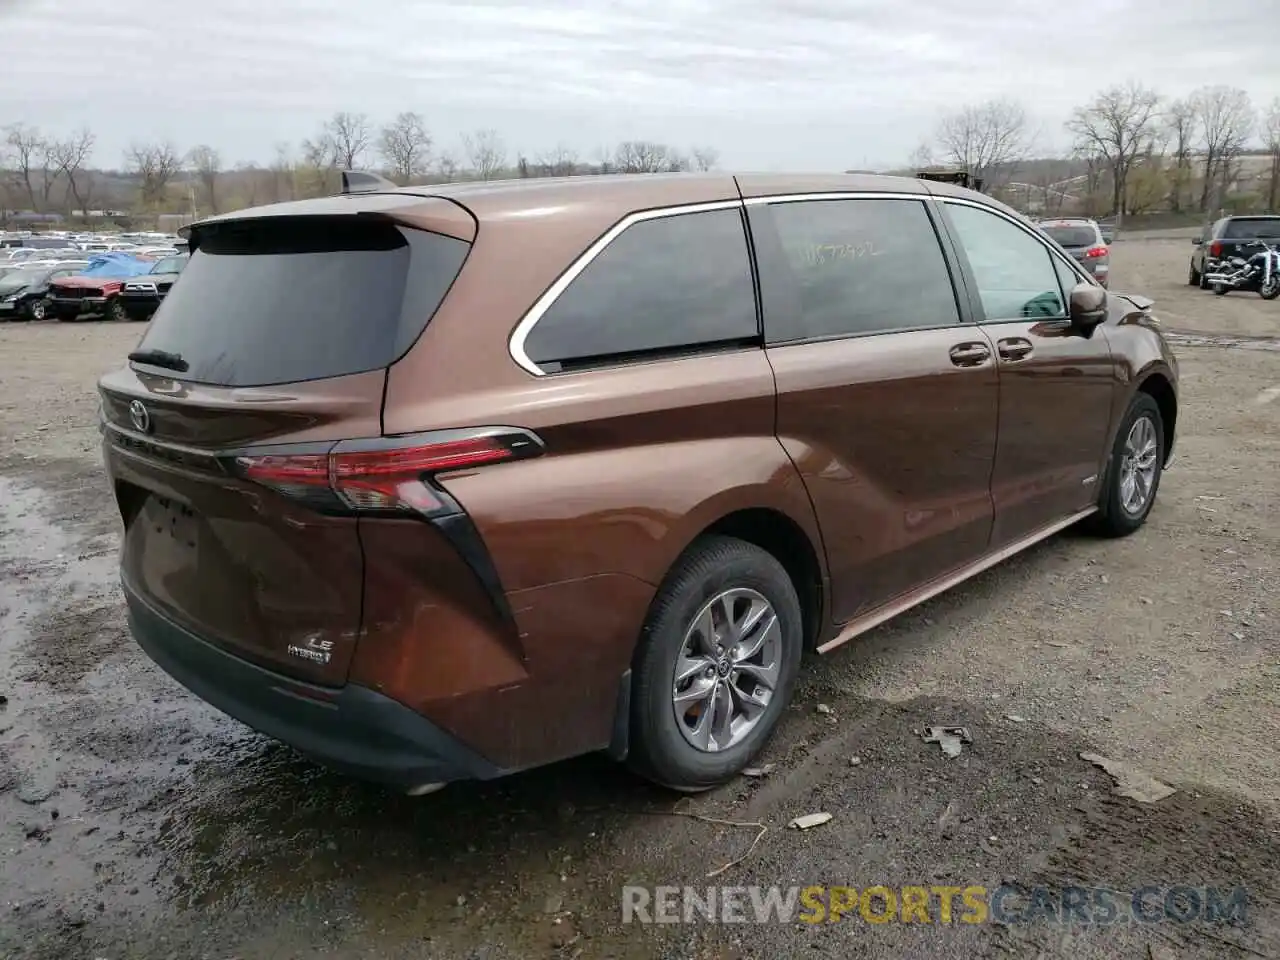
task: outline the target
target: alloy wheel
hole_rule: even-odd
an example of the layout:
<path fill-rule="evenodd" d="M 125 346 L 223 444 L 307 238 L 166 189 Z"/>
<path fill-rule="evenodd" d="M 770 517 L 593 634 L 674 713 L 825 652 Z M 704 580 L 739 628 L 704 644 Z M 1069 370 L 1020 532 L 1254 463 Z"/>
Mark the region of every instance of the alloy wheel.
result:
<path fill-rule="evenodd" d="M 1127 436 L 1120 466 L 1120 500 L 1122 508 L 1131 516 L 1139 516 L 1147 506 L 1154 486 L 1157 468 L 1158 443 L 1155 425 L 1149 417 L 1143 416 L 1135 420 Z"/>
<path fill-rule="evenodd" d="M 671 699 L 679 728 L 689 744 L 705 753 L 729 749 L 742 741 L 766 714 L 779 681 L 782 649 L 781 625 L 772 604 L 756 590 L 738 588 L 723 591 L 704 604 L 688 629 L 676 661 Z"/>

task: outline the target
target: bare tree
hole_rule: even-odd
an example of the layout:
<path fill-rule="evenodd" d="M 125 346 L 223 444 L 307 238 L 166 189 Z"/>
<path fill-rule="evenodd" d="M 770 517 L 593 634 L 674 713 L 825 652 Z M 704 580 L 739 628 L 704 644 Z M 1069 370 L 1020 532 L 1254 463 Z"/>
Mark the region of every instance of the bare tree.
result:
<path fill-rule="evenodd" d="M 719 154 L 713 147 L 699 146 L 691 150 L 692 169 L 703 172 L 711 171 L 717 168 L 719 160 Z"/>
<path fill-rule="evenodd" d="M 393 179 L 403 185 L 423 175 L 426 171 L 432 141 L 422 116 L 415 112 L 403 112 L 380 130 L 378 149 L 389 168 Z"/>
<path fill-rule="evenodd" d="M 1172 167 L 1170 174 L 1169 202 L 1171 211 L 1177 213 L 1181 211 L 1183 195 L 1191 179 L 1191 152 L 1198 135 L 1199 121 L 1195 103 L 1190 98 L 1172 102 L 1165 114 L 1165 123 L 1169 144 L 1172 154 Z"/>
<path fill-rule="evenodd" d="M 571 176 L 577 173 L 578 163 L 578 156 L 575 150 L 564 143 L 560 143 L 550 150 L 540 155 L 537 159 L 533 169 L 536 176 L 560 177 Z"/>
<path fill-rule="evenodd" d="M 1020 103 L 1009 99 L 994 99 L 981 104 L 967 106 L 943 118 L 936 131 L 936 141 L 945 161 L 990 184 L 998 173 L 1011 174 L 1013 166 L 1024 158 L 1029 147 L 1028 123 L 1025 110 Z"/>
<path fill-rule="evenodd" d="M 1078 153 L 1100 159 L 1112 175 L 1112 209 L 1118 215 L 1123 216 L 1127 178 L 1136 158 L 1149 148 L 1157 132 L 1160 98 L 1158 92 L 1134 82 L 1115 86 L 1098 93 L 1090 103 L 1075 110 L 1065 127 L 1076 139 Z"/>
<path fill-rule="evenodd" d="M 912 152 L 908 158 L 908 165 L 915 171 L 927 170 L 935 165 L 935 160 L 932 146 L 927 142 L 921 142 Z"/>
<path fill-rule="evenodd" d="M 221 170 L 221 157 L 217 150 L 207 145 L 200 145 L 193 148 L 188 155 L 188 163 L 192 171 L 200 182 L 212 212 L 217 215 L 219 208 L 217 189 L 218 181 Z"/>
<path fill-rule="evenodd" d="M 1277 201 L 1280 197 L 1280 96 L 1271 101 L 1264 113 L 1261 132 L 1264 145 L 1268 150 L 1270 161 L 1268 184 L 1267 207 L 1269 212 L 1276 213 Z"/>
<path fill-rule="evenodd" d="M 460 168 L 460 164 L 456 156 L 450 152 L 445 152 L 438 157 L 436 165 L 439 176 L 446 182 L 452 182 L 458 178 Z"/>
<path fill-rule="evenodd" d="M 336 169 L 356 169 L 362 161 L 370 145 L 372 136 L 368 116 L 362 113 L 337 112 L 324 122 L 315 137 L 302 141 L 302 151 L 305 164 L 317 170 L 324 171 Z"/>
<path fill-rule="evenodd" d="M 278 142 L 275 146 L 275 153 L 271 166 L 272 179 L 271 184 L 271 194 L 274 201 L 292 200 L 296 198 L 296 165 L 294 161 L 290 144 L 286 142 Z"/>
<path fill-rule="evenodd" d="M 47 211 L 49 198 L 57 172 L 52 166 L 51 143 L 36 127 L 18 123 L 3 128 L 3 144 L 7 158 L 6 165 L 12 168 L 11 176 L 34 212 L 42 213 Z"/>
<path fill-rule="evenodd" d="M 86 168 L 96 146 L 96 137 L 86 126 L 63 139 L 54 141 L 50 146 L 50 157 L 56 170 L 66 179 L 68 199 L 73 202 L 65 204 L 69 213 L 73 210 L 79 210 L 87 214 L 94 183 L 93 173 Z"/>
<path fill-rule="evenodd" d="M 620 173 L 632 174 L 641 173 L 672 172 L 688 169 L 688 160 L 665 144 L 648 141 L 624 141 L 617 146 L 613 156 L 613 168 Z"/>
<path fill-rule="evenodd" d="M 1208 210 L 1217 187 L 1219 197 L 1225 194 L 1233 177 L 1233 166 L 1252 134 L 1255 121 L 1255 113 L 1248 94 L 1245 90 L 1219 85 L 1202 88 L 1192 95 L 1192 100 L 1200 127 L 1204 174 L 1200 205 L 1202 210 Z"/>
<path fill-rule="evenodd" d="M 506 165 L 507 155 L 506 147 L 496 131 L 489 129 L 482 129 L 463 137 L 463 147 L 469 167 L 477 178 L 483 180 L 491 180 L 496 178 Z"/>
<path fill-rule="evenodd" d="M 125 156 L 126 166 L 140 178 L 141 199 L 145 206 L 156 207 L 163 202 L 169 184 L 181 167 L 179 155 L 173 144 L 167 141 L 156 143 L 134 143 L 127 150 Z"/>

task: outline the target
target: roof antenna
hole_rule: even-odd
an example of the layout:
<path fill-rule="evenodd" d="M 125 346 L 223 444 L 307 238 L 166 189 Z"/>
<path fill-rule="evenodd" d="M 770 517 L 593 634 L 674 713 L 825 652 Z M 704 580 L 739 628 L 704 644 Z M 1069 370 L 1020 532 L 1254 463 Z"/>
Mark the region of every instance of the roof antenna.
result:
<path fill-rule="evenodd" d="M 399 189 L 396 184 L 372 172 L 352 170 L 342 170 L 342 194 L 374 192 Z"/>

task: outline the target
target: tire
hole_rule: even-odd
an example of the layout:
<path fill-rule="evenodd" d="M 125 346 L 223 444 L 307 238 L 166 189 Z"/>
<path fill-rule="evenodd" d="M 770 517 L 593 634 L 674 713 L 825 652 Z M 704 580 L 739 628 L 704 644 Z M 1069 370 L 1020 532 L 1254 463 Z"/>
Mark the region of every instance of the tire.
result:
<path fill-rule="evenodd" d="M 1199 286 L 1201 282 L 1201 275 L 1195 268 L 1194 263 L 1192 263 L 1189 269 L 1188 285 L 1195 286 Z"/>
<path fill-rule="evenodd" d="M 48 313 L 48 306 L 46 301 L 42 299 L 37 299 L 28 302 L 24 308 L 24 314 L 26 319 L 34 322 L 40 322 L 46 320 Z"/>
<path fill-rule="evenodd" d="M 1280 296 L 1280 275 L 1274 275 L 1260 287 L 1259 292 L 1262 299 L 1267 300 L 1273 300 Z"/>
<path fill-rule="evenodd" d="M 1209 290 L 1209 284 L 1207 280 L 1207 273 L 1203 272 L 1199 275 L 1199 288 L 1202 290 Z"/>
<path fill-rule="evenodd" d="M 1137 393 L 1132 401 L 1119 427 L 1111 452 L 1099 501 L 1099 512 L 1090 519 L 1093 531 L 1103 536 L 1116 537 L 1126 536 L 1134 532 L 1144 524 L 1156 499 L 1163 470 L 1165 450 L 1165 435 L 1163 421 L 1158 405 L 1152 397 L 1144 393 Z M 1129 455 L 1129 439 L 1134 435 L 1140 421 L 1145 421 L 1151 426 L 1150 440 L 1155 444 L 1151 455 L 1151 472 L 1146 495 L 1139 507 L 1133 509 L 1126 501 L 1126 459 Z"/>
<path fill-rule="evenodd" d="M 707 536 L 695 542 L 669 572 L 650 609 L 633 662 L 629 766 L 640 775 L 672 789 L 692 792 L 711 788 L 733 778 L 760 752 L 787 708 L 799 668 L 804 640 L 803 618 L 795 587 L 782 565 L 770 553 L 739 539 Z M 737 613 L 758 609 L 760 601 L 771 607 L 776 618 L 774 628 L 767 627 L 768 611 L 745 636 L 745 645 L 760 640 L 759 652 L 738 662 L 753 670 L 733 671 L 732 645 L 718 658 L 703 649 L 700 640 L 709 632 L 698 624 L 724 623 L 718 614 L 730 609 Z M 773 665 L 773 690 L 754 718 L 738 710 L 764 691 L 755 685 L 755 673 L 768 673 L 767 666 Z M 700 671 L 677 684 L 677 663 L 704 664 Z M 716 722 L 727 714 L 715 705 L 728 706 L 731 722 L 740 722 L 738 731 Z M 704 734 L 721 729 L 720 747 Z M 677 708 L 676 693 L 685 693 L 684 702 Z M 721 691 L 704 698 L 699 691 Z M 714 631 L 717 640 L 726 634 Z M 713 703 L 709 712 L 702 704 Z"/>
<path fill-rule="evenodd" d="M 127 322 L 131 319 L 123 303 L 117 298 L 113 298 L 106 304 L 106 318 L 113 322 Z"/>

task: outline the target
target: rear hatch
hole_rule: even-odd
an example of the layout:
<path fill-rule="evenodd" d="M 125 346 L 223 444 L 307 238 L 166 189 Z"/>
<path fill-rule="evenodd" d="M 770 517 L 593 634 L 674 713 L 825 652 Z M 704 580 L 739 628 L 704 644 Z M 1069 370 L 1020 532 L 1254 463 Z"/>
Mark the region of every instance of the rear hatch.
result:
<path fill-rule="evenodd" d="M 360 625 L 364 565 L 357 519 L 316 484 L 306 468 L 318 464 L 319 476 L 327 480 L 328 453 L 341 439 L 379 437 L 386 369 L 416 341 L 461 268 L 470 246 L 467 239 L 421 229 L 366 210 L 355 215 L 278 215 L 213 221 L 193 229 L 193 255 L 124 368 L 100 381 L 107 460 L 123 522 L 122 577 L 133 592 L 179 626 L 246 659 L 311 682 L 339 686 L 346 678 Z"/>
<path fill-rule="evenodd" d="M 1048 224 L 1041 227 L 1047 234 L 1082 264 L 1091 259 L 1088 254 L 1093 248 L 1103 246 L 1097 233 L 1092 227 L 1085 225 L 1060 225 Z"/>
<path fill-rule="evenodd" d="M 1274 246 L 1280 241 L 1280 217 L 1244 217 L 1231 219 L 1225 224 L 1222 237 L 1210 245 L 1209 256 L 1216 258 L 1222 258 L 1234 256 L 1247 257 L 1257 252 L 1262 248 L 1256 245 L 1258 241 Z"/>

